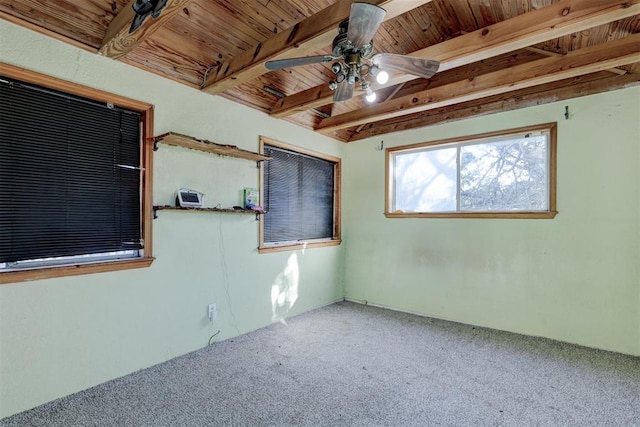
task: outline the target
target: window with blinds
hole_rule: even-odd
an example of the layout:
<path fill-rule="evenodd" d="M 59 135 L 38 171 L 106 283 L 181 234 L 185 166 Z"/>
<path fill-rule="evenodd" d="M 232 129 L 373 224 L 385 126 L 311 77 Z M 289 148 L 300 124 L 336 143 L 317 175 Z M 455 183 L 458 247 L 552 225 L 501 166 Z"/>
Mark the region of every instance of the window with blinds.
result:
<path fill-rule="evenodd" d="M 262 195 L 264 208 L 267 212 L 263 219 L 261 247 L 290 246 L 313 243 L 334 242 L 339 239 L 339 220 L 337 216 L 339 199 L 339 159 L 312 153 L 297 151 L 292 147 L 281 144 L 274 145 L 274 141 L 268 141 L 262 145 L 262 152 L 272 158 L 263 165 Z"/>
<path fill-rule="evenodd" d="M 75 264 L 99 260 L 140 257 L 143 246 L 142 230 L 141 177 L 141 113 L 0 76 L 0 270 L 27 268 L 60 264 Z"/>

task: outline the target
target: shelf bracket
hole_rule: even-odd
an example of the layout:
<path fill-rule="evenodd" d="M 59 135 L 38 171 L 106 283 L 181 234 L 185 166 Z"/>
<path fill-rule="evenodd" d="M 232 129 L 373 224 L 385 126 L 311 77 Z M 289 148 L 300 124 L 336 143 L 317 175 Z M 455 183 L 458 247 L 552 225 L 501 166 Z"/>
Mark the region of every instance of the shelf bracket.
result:
<path fill-rule="evenodd" d="M 158 217 L 158 213 L 157 215 L 158 208 L 157 210 L 154 206 L 153 211 L 153 219 L 157 219 Z"/>
<path fill-rule="evenodd" d="M 159 141 L 155 139 L 154 138 L 153 147 L 153 152 L 158 151 L 159 147 L 158 144 Z"/>

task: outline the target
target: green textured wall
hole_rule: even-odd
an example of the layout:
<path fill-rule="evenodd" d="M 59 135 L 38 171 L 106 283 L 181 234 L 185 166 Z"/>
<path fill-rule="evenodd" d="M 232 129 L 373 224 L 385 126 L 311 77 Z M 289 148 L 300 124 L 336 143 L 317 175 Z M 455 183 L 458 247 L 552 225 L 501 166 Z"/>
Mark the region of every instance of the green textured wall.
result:
<path fill-rule="evenodd" d="M 344 153 L 345 279 L 347 298 L 420 314 L 539 336 L 640 356 L 640 87 L 628 89 L 385 136 L 348 144 Z M 384 153 L 373 148 L 383 140 L 387 147 L 558 121 L 558 214 L 554 220 L 464 219 L 385 219 L 384 214 Z M 570 120 L 564 120 L 564 105 L 570 108 Z"/>
<path fill-rule="evenodd" d="M 275 321 L 327 304 L 343 297 L 342 274 L 343 246 L 259 255 L 256 250 L 258 243 L 258 223 L 252 215 L 243 215 L 161 211 L 153 224 L 153 247 L 156 260 L 150 268 L 0 286 L 0 418 L 205 346 L 213 332 L 222 331 L 215 339 L 224 339 L 265 326 Z M 259 135 L 265 135 L 285 142 L 340 157 L 343 144 L 221 98 L 208 95 L 115 61 L 86 52 L 0 20 L 0 61 L 154 104 L 155 108 L 155 134 L 174 131 L 257 152 Z M 231 206 L 240 204 L 242 187 L 258 185 L 258 174 L 255 162 L 216 156 L 183 148 L 162 145 L 155 154 L 154 204 L 171 204 L 179 187 L 194 188 L 204 192 L 207 206 Z M 212 301 L 218 305 L 218 321 L 212 325 L 208 322 L 206 308 Z"/>

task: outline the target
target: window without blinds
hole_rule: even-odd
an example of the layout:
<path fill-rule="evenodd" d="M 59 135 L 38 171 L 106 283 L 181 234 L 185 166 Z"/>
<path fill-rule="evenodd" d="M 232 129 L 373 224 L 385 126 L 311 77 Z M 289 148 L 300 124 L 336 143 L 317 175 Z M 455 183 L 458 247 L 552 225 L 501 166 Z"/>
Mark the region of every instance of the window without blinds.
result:
<path fill-rule="evenodd" d="M 556 124 L 551 123 L 460 138 L 412 145 L 413 146 L 387 148 L 387 217 L 438 216 L 478 217 L 539 218 L 552 218 L 556 215 L 555 204 Z"/>
<path fill-rule="evenodd" d="M 45 264 L 70 257 L 88 257 L 98 255 L 104 258 L 137 257 L 142 246 L 141 219 L 141 192 L 140 113 L 103 104 L 86 99 L 0 77 L 0 268 L 18 267 L 22 263 L 39 262 Z"/>
<path fill-rule="evenodd" d="M 264 172 L 263 191 L 267 213 L 264 217 L 263 243 L 268 244 L 283 244 L 335 238 L 334 205 L 335 162 L 319 158 L 274 146 L 264 145 L 264 153 L 273 158 L 265 163 Z"/>

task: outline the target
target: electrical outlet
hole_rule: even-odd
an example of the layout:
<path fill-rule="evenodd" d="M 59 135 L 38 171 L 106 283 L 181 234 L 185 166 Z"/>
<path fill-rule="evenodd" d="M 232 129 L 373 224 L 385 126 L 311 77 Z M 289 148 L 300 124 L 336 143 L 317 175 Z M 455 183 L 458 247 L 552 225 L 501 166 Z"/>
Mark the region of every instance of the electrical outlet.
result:
<path fill-rule="evenodd" d="M 209 304 L 208 307 L 208 317 L 210 321 L 215 321 L 217 318 L 217 313 L 216 304 Z"/>

